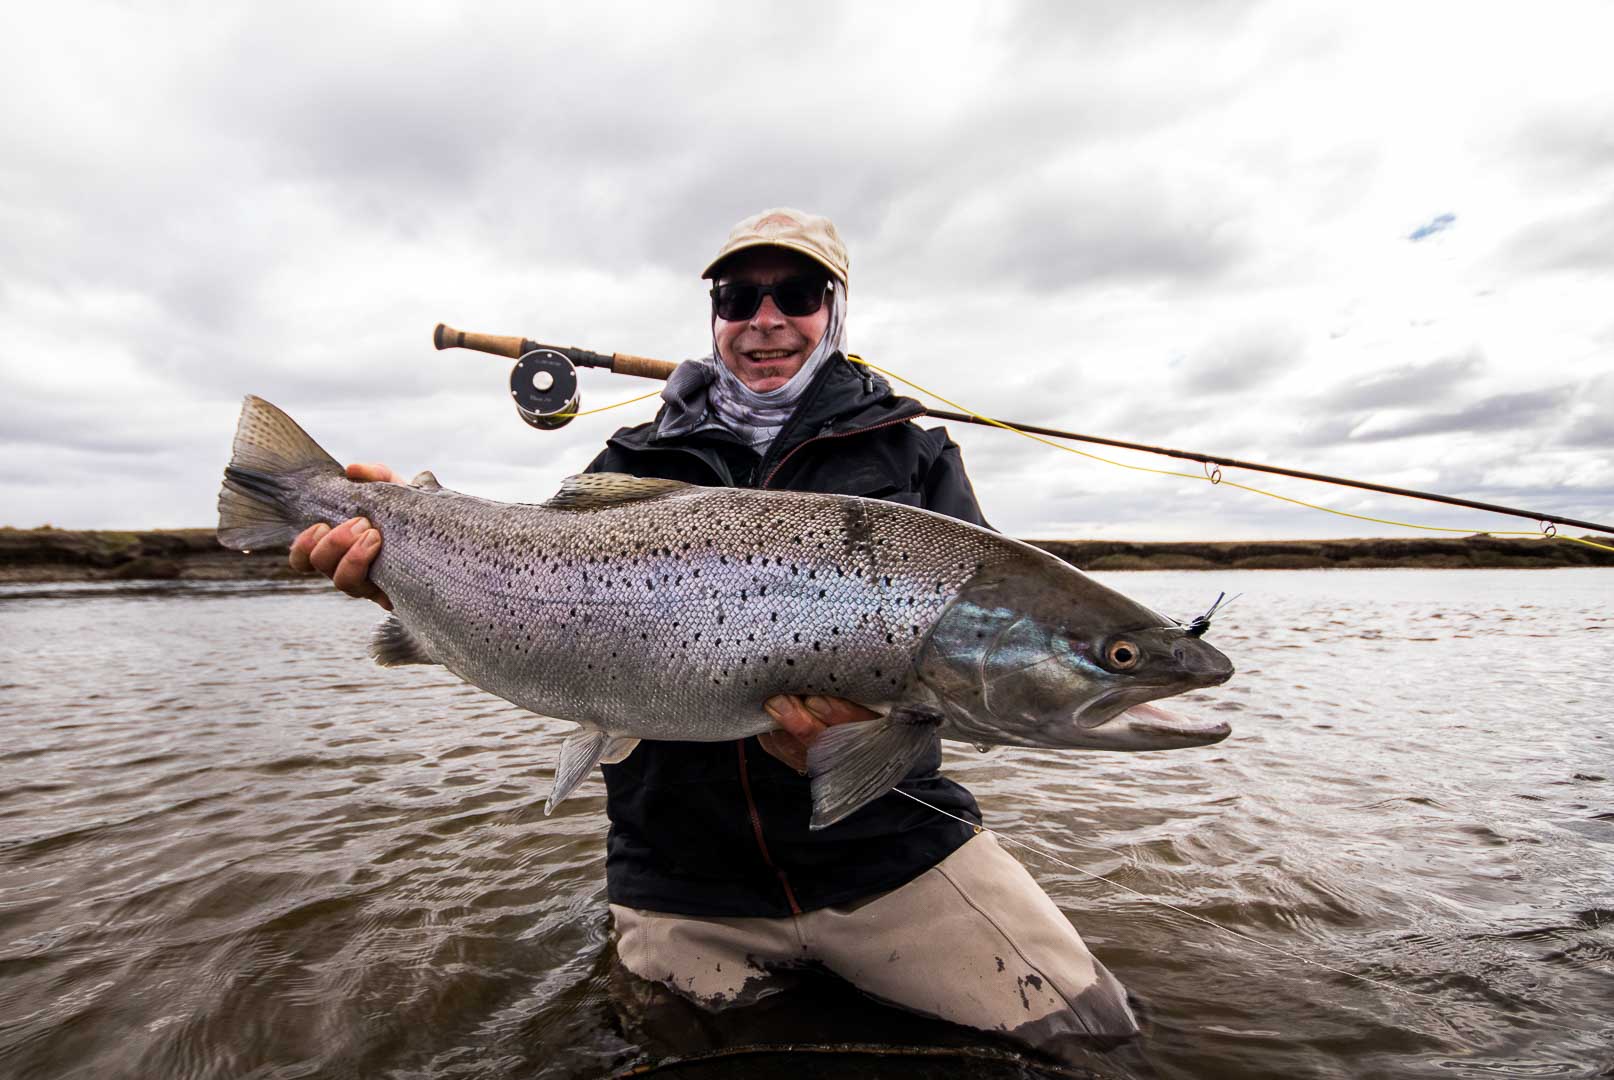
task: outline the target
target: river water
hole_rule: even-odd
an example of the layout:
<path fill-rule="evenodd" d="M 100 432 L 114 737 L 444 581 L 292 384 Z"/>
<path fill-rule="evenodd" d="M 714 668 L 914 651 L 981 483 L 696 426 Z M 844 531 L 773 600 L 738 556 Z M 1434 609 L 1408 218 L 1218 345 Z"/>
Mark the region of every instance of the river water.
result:
<path fill-rule="evenodd" d="M 311 586 L 11 586 L 0 590 L 0 1077 L 598 1077 L 682 1053 L 626 1011 L 612 969 L 603 881 L 603 788 L 592 780 L 550 819 L 541 810 L 561 726 L 513 708 L 429 667 L 382 671 L 363 658 L 375 608 Z M 1160 610 L 1190 616 L 1224 590 L 1243 594 L 1210 631 L 1240 669 L 1231 684 L 1191 699 L 1231 721 L 1235 734 L 1217 747 L 1143 755 L 960 748 L 947 761 L 1017 853 L 1140 1003 L 1144 1038 L 1092 1060 L 1099 1075 L 1135 1077 L 1582 1077 L 1614 1074 L 1614 570 L 1386 571 L 1107 574 L 1105 581 Z M 900 1045 L 987 1045 L 827 988 L 853 1001 L 807 1006 L 820 1042 L 868 1042 L 870 1026 Z M 814 1075 L 799 1055 L 711 1060 L 700 1075 Z M 944 1067 L 965 1076 L 980 1070 L 955 1057 Z M 833 1073 L 863 1070 L 848 1050 Z"/>

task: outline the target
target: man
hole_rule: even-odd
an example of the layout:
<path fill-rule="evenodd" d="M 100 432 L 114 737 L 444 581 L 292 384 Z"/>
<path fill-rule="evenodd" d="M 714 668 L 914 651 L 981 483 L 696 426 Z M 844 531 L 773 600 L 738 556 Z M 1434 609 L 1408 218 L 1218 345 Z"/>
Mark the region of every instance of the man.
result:
<path fill-rule="evenodd" d="M 726 743 L 645 741 L 623 762 L 602 767 L 608 791 L 607 888 L 623 967 L 711 1009 L 751 1002 L 776 991 L 791 968 L 809 966 L 830 971 L 881 1000 L 1056 1052 L 1068 1044 L 1127 1037 L 1138 1030 L 1122 989 L 1024 869 L 979 828 L 979 810 L 966 789 L 939 775 L 939 741 L 898 787 L 935 808 L 888 794 L 827 829 L 810 831 L 806 747 L 827 727 L 876 715 L 851 701 L 779 695 L 765 704 L 779 729 L 755 738 Z M 679 365 L 654 421 L 618 431 L 589 468 L 696 483 L 859 495 L 907 503 L 985 525 L 957 448 L 941 429 L 923 430 L 912 422 L 923 408 L 844 356 L 849 260 L 829 219 L 777 208 L 740 221 L 702 276 L 712 280 L 712 356 Z M 292 565 L 318 568 L 346 592 L 390 605 L 365 575 L 381 543 L 376 531 L 357 519 L 332 529 L 315 525 L 292 545 Z M 385 466 L 349 466 L 351 478 L 398 482 Z"/>

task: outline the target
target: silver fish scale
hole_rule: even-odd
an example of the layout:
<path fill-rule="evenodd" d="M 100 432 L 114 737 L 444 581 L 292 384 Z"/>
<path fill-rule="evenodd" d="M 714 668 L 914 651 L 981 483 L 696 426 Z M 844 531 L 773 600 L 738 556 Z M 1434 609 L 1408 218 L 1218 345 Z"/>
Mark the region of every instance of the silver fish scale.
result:
<path fill-rule="evenodd" d="M 371 518 L 386 540 L 371 575 L 389 595 L 401 620 L 437 660 L 463 678 L 535 712 L 585 723 L 615 735 L 720 741 L 772 728 L 760 704 L 775 693 L 821 693 L 877 706 L 901 700 L 925 634 L 963 583 L 983 567 L 1014 556 L 1017 545 L 979 529 L 929 512 L 872 500 L 813 494 L 702 487 L 587 511 L 498 503 L 449 492 L 425 493 L 394 485 L 355 485 L 335 480 L 348 507 Z"/>

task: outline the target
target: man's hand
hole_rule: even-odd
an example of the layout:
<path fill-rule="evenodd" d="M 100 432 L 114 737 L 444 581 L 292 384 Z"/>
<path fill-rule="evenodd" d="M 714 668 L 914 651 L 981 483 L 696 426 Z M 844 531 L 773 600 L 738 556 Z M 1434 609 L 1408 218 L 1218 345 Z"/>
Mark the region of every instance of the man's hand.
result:
<path fill-rule="evenodd" d="M 291 545 L 289 559 L 292 568 L 301 571 L 316 570 L 330 578 L 335 586 L 348 595 L 371 600 L 388 610 L 392 609 L 392 602 L 381 589 L 369 581 L 368 575 L 371 564 L 381 548 L 381 535 L 365 518 L 352 518 L 334 528 L 322 523 L 314 525 L 300 534 Z M 357 482 L 404 482 L 385 464 L 349 464 L 345 470 L 348 478 Z"/>
<path fill-rule="evenodd" d="M 763 707 L 779 725 L 779 729 L 758 736 L 759 745 L 768 753 L 803 775 L 807 773 L 807 748 L 826 728 L 850 722 L 861 722 L 876 718 L 880 715 L 846 699 L 817 696 L 776 695 L 767 701 Z"/>

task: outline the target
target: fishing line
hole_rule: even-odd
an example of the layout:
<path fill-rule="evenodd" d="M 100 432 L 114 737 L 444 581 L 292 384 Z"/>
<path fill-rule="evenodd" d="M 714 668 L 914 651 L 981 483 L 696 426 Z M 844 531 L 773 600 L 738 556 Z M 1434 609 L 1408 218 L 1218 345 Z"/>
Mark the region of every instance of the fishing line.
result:
<path fill-rule="evenodd" d="M 1218 467 L 1201 475 L 1122 462 L 1051 440 L 976 412 L 938 393 L 855 355 L 848 355 L 848 361 L 864 366 L 971 416 L 978 422 L 1001 429 L 1050 447 L 1124 469 L 1227 486 L 1303 507 L 1352 519 L 1425 531 L 1468 534 L 1474 531 L 1470 528 L 1439 527 L 1365 515 L 1339 510 L 1226 479 Z M 1518 531 L 1491 531 L 1489 535 L 1526 537 L 1543 540 L 1562 539 L 1614 553 L 1614 547 L 1560 534 L 1551 526 L 1540 532 Z"/>
<path fill-rule="evenodd" d="M 900 788 L 892 790 L 944 816 L 969 826 L 977 832 L 990 832 L 1002 841 L 1020 847 L 1096 881 L 1102 882 L 1198 922 L 1290 959 L 1384 989 L 1390 990 L 1416 998 L 1432 1001 L 1441 1000 L 1434 995 L 1412 990 L 1395 984 L 1334 966 L 1272 944 L 1249 934 L 1221 924 L 1213 920 L 1076 865 L 1034 845 L 1016 839 L 996 830 L 990 830 L 967 819 L 944 810 Z M 1137 868 L 1136 861 L 1119 852 L 1101 845 L 1090 844 L 1077 840 L 1084 846 L 1106 852 Z"/>
<path fill-rule="evenodd" d="M 657 390 L 608 405 L 586 410 L 548 414 L 554 419 L 563 419 L 568 420 L 579 417 L 592 415 L 660 396 L 661 391 Z"/>

